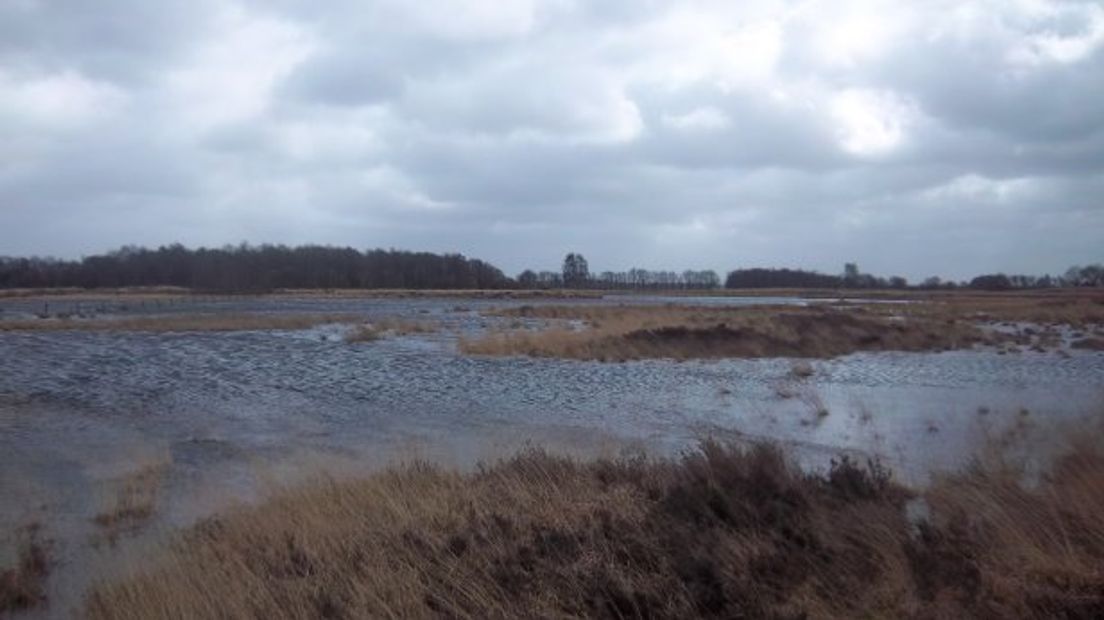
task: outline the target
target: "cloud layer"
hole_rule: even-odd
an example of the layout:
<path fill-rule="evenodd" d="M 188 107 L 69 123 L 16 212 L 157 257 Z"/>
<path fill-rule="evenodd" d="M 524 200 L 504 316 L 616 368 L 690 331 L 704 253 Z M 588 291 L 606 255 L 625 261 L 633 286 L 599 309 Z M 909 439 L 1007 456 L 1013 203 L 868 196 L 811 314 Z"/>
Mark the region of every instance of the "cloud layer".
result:
<path fill-rule="evenodd" d="M 835 272 L 848 260 L 871 272 L 962 277 L 984 271 L 1061 272 L 1070 264 L 1099 261 L 1104 240 L 1104 6 L 1094 1 L 798 2 L 495 0 L 291 2 L 13 0 L 0 7 L 0 253 L 76 256 L 127 243 L 315 242 L 465 252 L 510 270 L 555 267 L 566 251 L 582 251 L 598 269 L 766 266 L 798 266 Z"/>

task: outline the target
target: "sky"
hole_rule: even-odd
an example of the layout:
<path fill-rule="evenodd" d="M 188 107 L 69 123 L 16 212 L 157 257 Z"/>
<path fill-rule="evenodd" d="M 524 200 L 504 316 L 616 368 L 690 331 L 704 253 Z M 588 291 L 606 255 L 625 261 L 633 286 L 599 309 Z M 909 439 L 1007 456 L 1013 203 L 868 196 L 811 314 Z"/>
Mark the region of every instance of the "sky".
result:
<path fill-rule="evenodd" d="M 322 2 L 279 0 L 1 0 L 0 5 L 0 255 L 49 255 L 73 259 L 128 244 L 312 243 L 457 252 L 490 261 L 512 275 L 525 268 L 556 269 L 569 250 L 586 255 L 592 270 L 798 267 L 838 274 L 849 261 L 874 274 L 963 279 L 983 272 L 1063 273 L 1070 265 L 1104 261 L 1104 1 L 663 1 L 649 0 L 337 0 Z"/>

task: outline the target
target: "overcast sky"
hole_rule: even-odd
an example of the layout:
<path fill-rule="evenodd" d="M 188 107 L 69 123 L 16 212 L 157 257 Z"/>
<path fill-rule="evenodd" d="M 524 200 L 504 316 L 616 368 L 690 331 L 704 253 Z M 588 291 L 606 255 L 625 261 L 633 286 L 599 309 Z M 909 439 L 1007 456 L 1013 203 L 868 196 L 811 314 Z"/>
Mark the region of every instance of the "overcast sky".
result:
<path fill-rule="evenodd" d="M 964 277 L 987 271 L 1042 273 L 1104 259 L 1104 2 L 1022 0 L 898 2 L 663 2 L 648 0 L 242 1 L 0 0 L 0 255 L 82 256 L 126 244 L 316 243 L 458 252 L 492 261 L 512 275 L 526 267 L 556 269 L 566 251 L 581 251 L 594 269 L 799 266 L 836 274 L 846 260 L 879 275 Z"/>

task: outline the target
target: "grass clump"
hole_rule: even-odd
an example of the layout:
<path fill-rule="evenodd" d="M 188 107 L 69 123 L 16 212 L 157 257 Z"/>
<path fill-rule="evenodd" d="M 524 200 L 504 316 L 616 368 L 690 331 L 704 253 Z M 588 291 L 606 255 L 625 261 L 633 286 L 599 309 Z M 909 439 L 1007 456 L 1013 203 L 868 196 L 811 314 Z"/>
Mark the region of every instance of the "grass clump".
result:
<path fill-rule="evenodd" d="M 219 617 L 659 617 L 835 618 L 840 617 L 1100 617 L 1104 607 L 1104 460 L 1097 445 L 1082 444 L 1059 461 L 1041 483 L 1030 487 L 1006 470 L 979 467 L 942 479 L 919 496 L 929 508 L 923 521 L 909 519 L 905 507 L 916 495 L 898 485 L 880 465 L 841 458 L 826 472 L 811 475 L 796 467 L 777 447 L 706 443 L 679 459 L 655 460 L 637 457 L 581 462 L 532 450 L 466 475 L 421 463 L 389 469 L 359 481 L 327 481 L 283 492 L 260 506 L 241 508 L 182 532 L 164 556 L 120 579 L 99 584 L 88 596 L 85 612 L 92 618 Z"/>
<path fill-rule="evenodd" d="M 32 527 L 25 531 L 24 539 L 19 543 L 15 565 L 9 568 L 0 568 L 0 616 L 40 605 L 46 600 L 45 582 L 50 570 L 49 557 L 45 546 L 37 537 L 37 528 Z"/>
<path fill-rule="evenodd" d="M 376 341 L 388 335 L 408 335 L 422 333 L 430 333 L 437 330 L 435 326 L 425 322 L 394 319 L 383 319 L 369 323 L 359 324 L 345 334 L 344 341 L 351 343 Z"/>
<path fill-rule="evenodd" d="M 93 522 L 100 527 L 107 540 L 113 543 L 122 533 L 135 531 L 143 525 L 154 515 L 162 479 L 166 467 L 163 463 L 144 467 L 113 482 L 111 491 L 101 510 L 93 518 Z"/>

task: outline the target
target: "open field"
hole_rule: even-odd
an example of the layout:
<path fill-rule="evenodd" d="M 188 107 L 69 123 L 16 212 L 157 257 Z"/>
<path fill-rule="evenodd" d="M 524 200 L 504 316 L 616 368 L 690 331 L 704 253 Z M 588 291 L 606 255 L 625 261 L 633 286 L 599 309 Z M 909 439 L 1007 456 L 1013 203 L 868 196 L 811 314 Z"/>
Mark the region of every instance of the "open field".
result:
<path fill-rule="evenodd" d="M 1098 435 L 1069 446 L 1038 484 L 1025 483 L 1023 469 L 1009 460 L 992 459 L 913 491 L 897 484 L 883 467 L 844 459 L 825 472 L 809 475 L 792 464 L 780 449 L 764 445 L 744 447 L 707 442 L 680 459 L 623 458 L 580 462 L 533 449 L 466 475 L 423 463 L 396 467 L 357 481 L 325 479 L 283 492 L 258 506 L 237 508 L 180 533 L 164 552 L 97 586 L 85 600 L 91 618 L 212 617 L 628 617 L 950 617 L 1091 618 L 1104 613 L 1104 453 Z"/>

